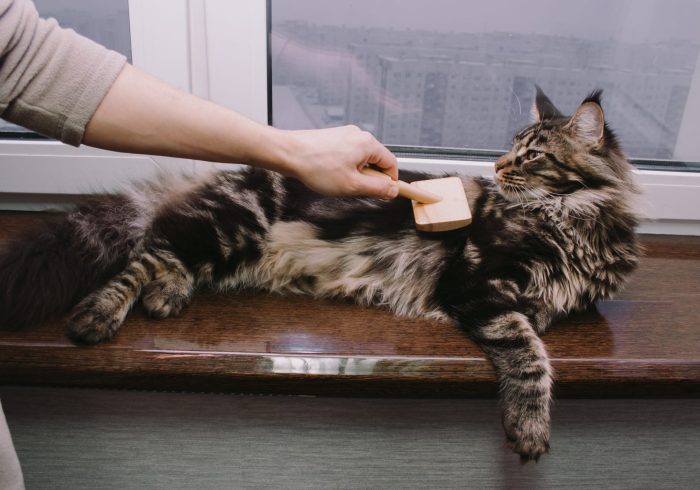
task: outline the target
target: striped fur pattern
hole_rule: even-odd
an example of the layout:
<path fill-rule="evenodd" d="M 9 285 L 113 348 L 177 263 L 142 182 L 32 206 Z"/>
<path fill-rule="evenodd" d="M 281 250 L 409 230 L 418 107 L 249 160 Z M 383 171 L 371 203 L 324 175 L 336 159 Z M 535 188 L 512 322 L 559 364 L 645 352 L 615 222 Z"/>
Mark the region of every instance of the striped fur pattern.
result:
<path fill-rule="evenodd" d="M 349 297 L 362 304 L 384 306 L 403 316 L 424 317 L 454 322 L 485 351 L 495 367 L 501 388 L 503 426 L 510 444 L 523 460 L 538 459 L 549 447 L 549 411 L 553 373 L 540 335 L 555 318 L 583 308 L 617 290 L 637 264 L 636 220 L 629 203 L 635 191 L 630 180 L 629 165 L 604 119 L 598 92 L 586 99 L 572 117 L 563 117 L 540 91 L 535 104 L 536 122 L 514 137 L 512 149 L 496 163 L 496 180 L 462 178 L 474 216 L 470 227 L 442 234 L 425 234 L 415 231 L 410 202 L 320 196 L 297 182 L 260 169 L 218 173 L 196 180 L 183 178 L 145 184 L 117 196 L 104 196 L 19 239 L 0 257 L 0 324 L 13 328 L 70 309 L 68 333 L 74 341 L 92 344 L 112 339 L 136 300 L 156 319 L 176 315 L 189 303 L 196 289 L 206 287 L 224 291 L 241 288 L 256 288 L 277 293 L 306 294 L 321 298 Z M 403 172 L 403 180 L 423 179 L 427 176 Z"/>

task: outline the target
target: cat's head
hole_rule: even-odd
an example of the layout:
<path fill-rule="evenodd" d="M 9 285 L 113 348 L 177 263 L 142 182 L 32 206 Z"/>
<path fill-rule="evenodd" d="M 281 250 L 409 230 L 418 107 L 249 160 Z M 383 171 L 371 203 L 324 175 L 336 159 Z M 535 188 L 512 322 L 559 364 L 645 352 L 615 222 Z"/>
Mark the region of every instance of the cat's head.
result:
<path fill-rule="evenodd" d="M 630 179 L 630 167 L 613 132 L 607 126 L 600 100 L 601 91 L 592 92 L 580 105 L 572 116 L 563 116 L 538 86 L 532 111 L 535 122 L 514 136 L 512 149 L 495 163 L 496 178 L 500 191 L 508 200 L 521 203 L 545 200 L 560 197 L 571 203 L 590 204 L 602 201 L 614 194 L 625 193 L 634 189 Z"/>

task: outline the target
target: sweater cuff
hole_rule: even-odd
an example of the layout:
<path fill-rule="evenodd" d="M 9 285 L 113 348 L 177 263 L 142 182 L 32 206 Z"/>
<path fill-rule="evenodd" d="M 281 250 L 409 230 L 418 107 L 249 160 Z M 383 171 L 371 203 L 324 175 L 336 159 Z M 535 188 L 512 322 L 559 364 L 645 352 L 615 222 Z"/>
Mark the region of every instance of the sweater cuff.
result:
<path fill-rule="evenodd" d="M 65 143 L 78 147 L 82 142 L 86 126 L 92 117 L 97 108 L 110 89 L 126 63 L 126 58 L 120 54 L 103 48 L 104 50 L 94 70 L 84 84 L 83 89 L 71 111 L 67 114 L 61 130 L 60 139 Z"/>

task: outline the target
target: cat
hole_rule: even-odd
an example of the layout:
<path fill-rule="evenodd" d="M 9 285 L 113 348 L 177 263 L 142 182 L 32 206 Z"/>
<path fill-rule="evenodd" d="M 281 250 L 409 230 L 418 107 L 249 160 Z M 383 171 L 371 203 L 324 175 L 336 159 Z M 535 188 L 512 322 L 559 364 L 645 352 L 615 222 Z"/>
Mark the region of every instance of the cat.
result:
<path fill-rule="evenodd" d="M 582 309 L 618 290 L 637 263 L 639 252 L 635 231 L 637 220 L 631 204 L 635 189 L 626 157 L 604 119 L 599 90 L 589 95 L 569 118 L 562 115 L 538 87 L 533 108 L 535 122 L 515 135 L 511 149 L 495 163 L 495 180 L 461 176 L 474 219 L 468 228 L 437 234 L 416 232 L 409 201 L 320 196 L 294 180 L 262 169 L 215 173 L 205 178 L 173 178 L 139 185 L 123 193 L 92 197 L 59 219 L 30 230 L 8 245 L 0 257 L 0 323 L 6 328 L 21 327 L 70 310 L 67 335 L 76 342 L 92 344 L 111 339 L 139 297 L 146 312 L 157 319 L 176 315 L 191 301 L 195 288 L 206 285 L 218 290 L 252 287 L 274 292 L 311 294 L 316 297 L 349 297 L 361 304 L 384 305 L 401 316 L 426 317 L 456 323 L 481 347 L 495 367 L 500 388 L 502 421 L 509 444 L 523 461 L 536 460 L 549 449 L 552 370 L 540 336 L 554 319 Z M 408 182 L 428 176 L 405 171 L 400 177 Z"/>

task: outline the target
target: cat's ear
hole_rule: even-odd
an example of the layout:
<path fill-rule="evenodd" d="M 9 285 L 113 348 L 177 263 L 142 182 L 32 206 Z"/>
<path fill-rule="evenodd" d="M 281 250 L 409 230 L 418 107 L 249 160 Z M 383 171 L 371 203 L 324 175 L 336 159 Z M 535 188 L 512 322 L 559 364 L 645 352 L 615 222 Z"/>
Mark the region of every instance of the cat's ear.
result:
<path fill-rule="evenodd" d="M 534 124 L 546 119 L 550 119 L 563 116 L 557 108 L 553 104 L 538 85 L 535 85 L 536 91 L 535 99 L 531 109 L 531 119 Z"/>
<path fill-rule="evenodd" d="M 600 91 L 596 91 L 587 97 L 575 112 L 567 126 L 581 141 L 589 145 L 594 146 L 598 145 L 603 139 L 605 132 L 605 124 L 604 113 L 600 104 Z"/>

